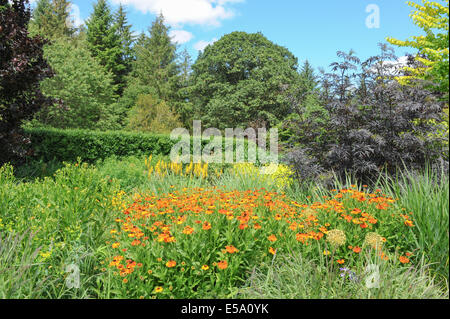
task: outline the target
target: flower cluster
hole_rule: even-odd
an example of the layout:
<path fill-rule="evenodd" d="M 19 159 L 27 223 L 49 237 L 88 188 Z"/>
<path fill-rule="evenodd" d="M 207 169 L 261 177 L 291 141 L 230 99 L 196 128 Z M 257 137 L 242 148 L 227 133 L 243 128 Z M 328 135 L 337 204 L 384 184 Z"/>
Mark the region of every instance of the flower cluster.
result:
<path fill-rule="evenodd" d="M 184 189 L 163 195 L 136 195 L 132 203 L 117 216 L 115 226 L 109 231 L 112 238 L 110 245 L 113 258 L 107 261 L 117 277 L 127 277 L 129 283 L 133 280 L 142 281 L 158 290 L 158 295 L 183 296 L 201 291 L 206 292 L 212 283 L 217 287 L 230 287 L 246 273 L 249 264 L 261 262 L 282 251 L 299 250 L 306 256 L 323 255 L 339 265 L 354 266 L 359 254 L 375 252 L 386 260 L 395 255 L 399 249 L 408 255 L 408 228 L 413 226 L 405 222 L 403 210 L 395 205 L 395 200 L 384 195 L 379 190 L 374 193 L 360 191 L 354 187 L 337 191 L 320 201 L 307 204 L 296 202 L 281 194 L 263 189 L 243 191 L 229 190 L 214 187 L 206 189 L 200 188 Z M 398 261 L 402 264 L 410 262 L 406 255 Z M 169 282 L 173 289 L 166 289 Z"/>
<path fill-rule="evenodd" d="M 147 174 L 149 178 L 154 175 L 158 177 L 163 178 L 169 175 L 180 176 L 192 176 L 204 179 L 208 178 L 208 173 L 209 163 L 192 163 L 185 165 L 182 163 L 172 162 L 168 162 L 160 160 L 154 165 L 152 165 L 152 156 L 148 157 L 150 158 L 145 159 L 145 165 L 147 169 Z"/>
<path fill-rule="evenodd" d="M 281 190 L 293 183 L 293 177 L 294 173 L 292 169 L 288 166 L 283 164 L 279 164 L 271 163 L 261 167 L 257 167 L 252 163 L 238 163 L 233 165 L 232 172 L 233 175 L 245 178 L 249 178 L 258 181 L 266 183 L 276 186 L 277 188 Z"/>

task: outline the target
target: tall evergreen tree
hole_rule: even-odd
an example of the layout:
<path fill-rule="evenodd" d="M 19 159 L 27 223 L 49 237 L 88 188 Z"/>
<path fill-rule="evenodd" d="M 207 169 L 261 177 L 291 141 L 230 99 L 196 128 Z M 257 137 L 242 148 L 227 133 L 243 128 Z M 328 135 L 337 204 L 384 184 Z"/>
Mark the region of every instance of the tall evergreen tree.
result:
<path fill-rule="evenodd" d="M 118 74 L 119 80 L 119 94 L 122 94 L 126 84 L 126 77 L 130 72 L 132 68 L 132 63 L 134 59 L 134 52 L 132 48 L 135 38 L 131 31 L 131 26 L 128 22 L 127 13 L 125 9 L 121 3 L 114 17 L 117 31 L 122 46 L 121 59 L 124 66 L 123 70 Z"/>
<path fill-rule="evenodd" d="M 94 11 L 87 21 L 86 23 L 87 29 L 87 36 L 88 46 L 93 56 L 99 60 L 100 64 L 113 74 L 114 79 L 114 83 L 120 86 L 122 79 L 122 75 L 126 67 L 122 60 L 122 45 L 121 40 L 117 31 L 117 24 L 115 23 L 113 15 L 106 0 L 99 0 L 94 6 Z"/>
<path fill-rule="evenodd" d="M 149 29 L 150 36 L 142 33 L 137 40 L 134 49 L 136 58 L 132 65 L 132 70 L 128 78 L 128 85 L 119 103 L 124 114 L 136 105 L 139 96 L 150 94 L 154 99 L 162 101 L 172 110 L 176 109 L 176 101 L 179 99 L 177 91 L 179 84 L 179 72 L 177 62 L 176 47 L 171 41 L 169 34 L 169 29 L 164 23 L 164 16 L 160 14 Z"/>
<path fill-rule="evenodd" d="M 71 36 L 74 34 L 75 30 L 73 23 L 70 18 L 71 2 L 66 0 L 39 0 L 36 7 L 33 11 L 33 18 L 30 23 L 30 31 L 33 33 L 39 34 L 47 38 L 54 39 L 66 36 Z"/>
<path fill-rule="evenodd" d="M 136 61 L 133 69 L 134 75 L 141 83 L 154 89 L 158 98 L 170 102 L 174 97 L 174 88 L 177 81 L 178 69 L 176 61 L 176 45 L 172 43 L 169 34 L 169 28 L 164 23 L 164 16 L 160 14 L 149 29 L 150 37 L 145 36 L 140 39 L 136 49 Z"/>

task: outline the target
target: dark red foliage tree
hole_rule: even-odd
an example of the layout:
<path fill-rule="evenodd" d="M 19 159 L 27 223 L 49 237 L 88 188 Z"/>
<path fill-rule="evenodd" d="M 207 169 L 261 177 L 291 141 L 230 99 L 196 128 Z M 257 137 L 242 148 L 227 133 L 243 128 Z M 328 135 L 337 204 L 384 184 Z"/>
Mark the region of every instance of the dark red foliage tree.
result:
<path fill-rule="evenodd" d="M 30 118 L 42 107 L 52 102 L 40 92 L 39 83 L 45 78 L 53 76 L 53 72 L 43 56 L 43 46 L 48 42 L 40 36 L 30 37 L 28 33 L 27 28 L 30 18 L 30 10 L 28 0 L 0 0 L 0 165 L 8 161 L 14 161 L 22 159 L 27 155 L 27 145 L 29 141 L 23 135 L 20 128 L 22 121 Z"/>

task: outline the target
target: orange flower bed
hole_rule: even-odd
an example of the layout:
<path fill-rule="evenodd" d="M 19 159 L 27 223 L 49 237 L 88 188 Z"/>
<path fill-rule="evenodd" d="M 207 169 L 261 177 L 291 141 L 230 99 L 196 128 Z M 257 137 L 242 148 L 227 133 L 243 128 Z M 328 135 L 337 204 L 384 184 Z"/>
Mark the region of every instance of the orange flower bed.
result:
<path fill-rule="evenodd" d="M 396 247 L 401 247 L 401 253 L 405 254 L 409 245 L 409 228 L 415 226 L 411 214 L 395 206 L 395 200 L 385 196 L 379 190 L 374 193 L 361 192 L 355 188 L 343 189 L 320 201 L 306 204 L 291 200 L 284 195 L 260 189 L 256 190 L 240 191 L 215 188 L 205 189 L 197 188 L 177 191 L 161 196 L 139 196 L 116 218 L 116 226 L 108 232 L 112 235 L 110 270 L 117 276 L 128 277 L 128 286 L 134 280 L 139 283 L 139 297 L 149 290 L 162 295 L 167 294 L 174 297 L 199 296 L 219 287 L 229 287 L 245 278 L 246 271 L 284 251 L 300 250 L 306 256 L 313 258 L 329 258 L 332 263 L 355 265 L 364 252 L 375 252 L 386 260 L 395 253 Z M 410 261 L 406 257 L 396 260 L 400 265 Z"/>

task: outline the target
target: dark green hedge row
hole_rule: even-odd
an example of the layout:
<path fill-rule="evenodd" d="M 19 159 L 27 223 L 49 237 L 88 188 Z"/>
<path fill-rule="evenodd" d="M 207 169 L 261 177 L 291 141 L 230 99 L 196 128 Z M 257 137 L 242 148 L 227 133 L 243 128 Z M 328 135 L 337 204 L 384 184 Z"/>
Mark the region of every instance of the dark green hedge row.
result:
<path fill-rule="evenodd" d="M 31 146 L 34 156 L 45 161 L 57 160 L 58 161 L 75 161 L 80 157 L 82 161 L 91 162 L 113 156 L 123 157 L 126 156 L 137 156 L 154 154 L 165 155 L 170 155 L 171 149 L 179 141 L 171 139 L 169 135 L 164 135 L 141 133 L 118 131 L 109 131 L 105 132 L 74 129 L 66 130 L 47 128 L 26 128 L 25 132 L 31 140 Z M 204 146 L 210 142 L 204 139 L 201 144 Z M 245 140 L 245 149 L 246 151 L 249 143 Z M 191 136 L 191 150 L 193 145 Z"/>

